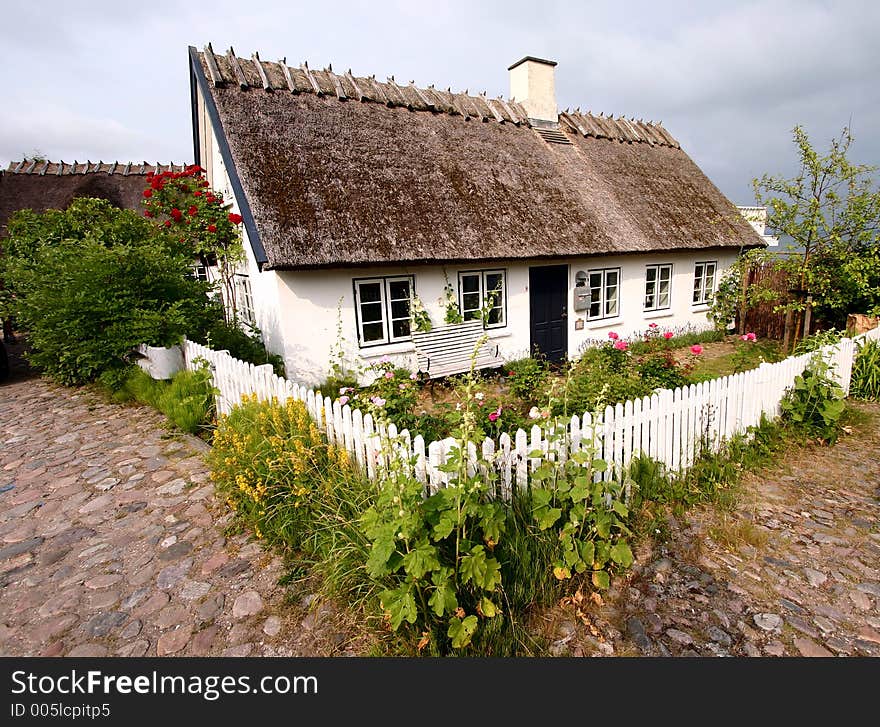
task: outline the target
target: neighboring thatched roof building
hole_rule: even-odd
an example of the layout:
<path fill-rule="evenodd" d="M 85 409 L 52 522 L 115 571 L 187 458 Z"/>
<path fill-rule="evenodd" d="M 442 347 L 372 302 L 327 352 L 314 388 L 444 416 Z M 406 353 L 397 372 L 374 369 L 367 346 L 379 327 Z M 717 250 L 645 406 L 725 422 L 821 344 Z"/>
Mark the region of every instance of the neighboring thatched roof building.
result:
<path fill-rule="evenodd" d="M 165 165 L 125 162 L 101 163 L 68 163 L 26 159 L 11 163 L 6 170 L 0 170 L 0 236 L 5 236 L 7 220 L 16 210 L 25 209 L 43 211 L 50 209 L 65 209 L 74 198 L 83 197 L 101 198 L 120 208 L 140 210 L 143 190 L 147 187 L 145 176 L 148 172 L 183 171 L 186 165 L 171 164 Z"/>
<path fill-rule="evenodd" d="M 759 246 L 763 242 L 728 199 L 708 179 L 661 124 L 575 112 L 557 114 L 550 75 L 551 112 L 541 112 L 528 98 L 521 103 L 374 79 L 260 60 L 257 53 L 250 59 L 215 54 L 209 46 L 202 52 L 190 48 L 193 99 L 199 87 L 218 139 L 260 269 L 299 269 L 351 265 L 477 260 L 544 259 L 597 254 Z M 526 57 L 510 70 L 530 60 L 535 69 L 553 68 L 554 63 Z M 195 128 L 196 163 L 200 163 L 199 130 Z"/>

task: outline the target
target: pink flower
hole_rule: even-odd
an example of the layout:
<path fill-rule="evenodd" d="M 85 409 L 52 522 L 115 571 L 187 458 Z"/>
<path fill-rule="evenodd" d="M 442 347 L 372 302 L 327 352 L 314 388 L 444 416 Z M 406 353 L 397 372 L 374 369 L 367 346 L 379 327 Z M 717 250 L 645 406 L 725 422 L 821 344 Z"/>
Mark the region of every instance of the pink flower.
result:
<path fill-rule="evenodd" d="M 756 341 L 756 334 L 752 332 L 748 332 L 746 335 L 746 340 L 751 341 Z"/>
<path fill-rule="evenodd" d="M 339 390 L 339 394 L 342 395 L 346 394 L 347 392 L 351 390 L 350 387 L 341 387 Z"/>
<path fill-rule="evenodd" d="M 649 328 L 652 329 L 654 329 L 658 327 L 658 324 L 654 322 L 653 322 L 649 324 Z"/>
<path fill-rule="evenodd" d="M 627 341 L 617 340 L 613 345 L 615 349 L 622 351 L 626 351 L 628 346 Z"/>
<path fill-rule="evenodd" d="M 373 396 L 370 400 L 375 406 L 380 407 L 385 406 L 386 400 L 382 398 L 377 396 Z"/>
<path fill-rule="evenodd" d="M 389 371 L 386 371 L 385 376 L 385 378 L 389 380 L 394 378 L 394 376 L 393 372 Z"/>
<path fill-rule="evenodd" d="M 489 414 L 488 418 L 490 422 L 495 422 L 501 415 L 502 411 L 502 407 L 500 405 L 497 410 Z"/>
<path fill-rule="evenodd" d="M 691 353 L 695 355 L 699 355 L 703 353 L 703 348 L 700 344 L 696 344 L 690 347 L 690 349 Z"/>
<path fill-rule="evenodd" d="M 666 340 L 670 340 L 674 337 L 674 333 L 670 331 L 666 331 L 663 335 Z"/>
<path fill-rule="evenodd" d="M 616 332 L 612 331 L 608 333 L 608 335 L 609 339 L 614 340 L 618 340 L 619 336 Z"/>
<path fill-rule="evenodd" d="M 339 398 L 339 402 L 341 406 L 343 406 L 348 403 L 349 399 L 350 400 L 348 396 L 342 396 Z"/>
<path fill-rule="evenodd" d="M 379 362 L 381 364 L 389 363 L 390 359 L 388 355 L 387 354 L 382 356 Z"/>
<path fill-rule="evenodd" d="M 413 373 L 411 374 L 410 374 L 409 378 L 414 381 L 418 379 L 418 377 L 417 373 Z"/>
<path fill-rule="evenodd" d="M 407 387 L 408 386 L 404 383 L 400 383 L 402 384 L 399 384 L 399 389 L 402 391 L 406 389 Z"/>

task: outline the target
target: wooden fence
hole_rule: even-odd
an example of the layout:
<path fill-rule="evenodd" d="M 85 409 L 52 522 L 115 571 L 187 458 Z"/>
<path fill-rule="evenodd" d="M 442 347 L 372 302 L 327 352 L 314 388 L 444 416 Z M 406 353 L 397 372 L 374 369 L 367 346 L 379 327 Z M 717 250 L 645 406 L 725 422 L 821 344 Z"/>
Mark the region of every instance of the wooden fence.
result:
<path fill-rule="evenodd" d="M 801 354 L 773 364 L 763 363 L 756 369 L 673 390 L 659 390 L 650 396 L 609 406 L 594 419 L 590 413 L 570 417 L 562 433 L 560 424 L 535 424 L 528 433 L 520 428 L 513 437 L 503 433 L 497 442 L 487 438 L 479 449 L 472 443 L 467 454 L 470 469 L 491 466 L 498 472 L 501 495 L 507 499 L 515 488 L 525 487 L 531 474 L 544 458 L 562 461 L 589 445 L 610 465 L 601 476 L 607 479 L 628 466 L 632 458 L 643 452 L 675 472 L 683 472 L 692 465 L 704 446 L 716 452 L 723 442 L 759 423 L 763 415 L 775 419 L 787 389 L 807 366 L 813 354 Z M 187 368 L 193 368 L 200 357 L 210 363 L 217 394 L 217 410 L 226 415 L 247 393 L 264 400 L 302 400 L 331 443 L 346 448 L 372 479 L 388 463 L 389 449 L 404 462 L 414 462 L 414 473 L 430 493 L 448 482 L 448 475 L 441 470 L 451 450 L 459 446 L 454 438 L 426 443 L 423 437 L 374 420 L 373 416 L 273 374 L 271 365 L 257 366 L 237 360 L 224 351 L 215 351 L 186 340 L 184 350 Z M 821 350 L 839 384 L 847 394 L 858 340 L 880 340 L 880 327 L 853 339 L 846 338 Z"/>

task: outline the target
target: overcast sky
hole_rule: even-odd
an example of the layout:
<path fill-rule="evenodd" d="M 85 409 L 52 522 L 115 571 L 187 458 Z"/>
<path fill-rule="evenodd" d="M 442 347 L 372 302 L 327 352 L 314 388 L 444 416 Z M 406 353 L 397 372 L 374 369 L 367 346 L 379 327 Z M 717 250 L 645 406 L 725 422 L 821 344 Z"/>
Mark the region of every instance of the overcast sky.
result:
<path fill-rule="evenodd" d="M 708 176 L 737 204 L 754 203 L 751 179 L 764 173 L 793 172 L 795 164 L 791 127 L 801 123 L 821 150 L 850 122 L 855 136 L 853 160 L 880 165 L 880 4 L 876 0 L 748 2 L 650 1 L 611 2 L 532 0 L 432 2 L 284 2 L 275 0 L 191 2 L 104 0 L 0 0 L 0 64 L 5 92 L 0 110 L 0 162 L 3 166 L 35 151 L 52 160 L 192 161 L 187 46 L 211 43 L 220 52 L 232 45 L 237 54 L 301 63 L 384 78 L 393 74 L 396 79 L 509 97 L 507 66 L 527 54 L 556 60 L 557 105 L 661 121 Z"/>

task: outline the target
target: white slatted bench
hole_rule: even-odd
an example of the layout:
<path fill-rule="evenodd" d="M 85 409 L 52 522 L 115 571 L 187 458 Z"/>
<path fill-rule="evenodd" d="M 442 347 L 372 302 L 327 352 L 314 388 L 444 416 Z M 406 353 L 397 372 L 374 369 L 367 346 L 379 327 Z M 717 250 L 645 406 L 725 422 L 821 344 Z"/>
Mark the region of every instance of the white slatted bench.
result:
<path fill-rule="evenodd" d="M 418 370 L 433 379 L 469 371 L 475 346 L 479 340 L 485 333 L 481 319 L 435 328 L 427 332 L 412 332 L 412 339 L 415 345 Z M 475 369 L 489 368 L 502 365 L 503 359 L 499 354 L 499 346 L 488 340 L 479 349 L 475 363 Z"/>

